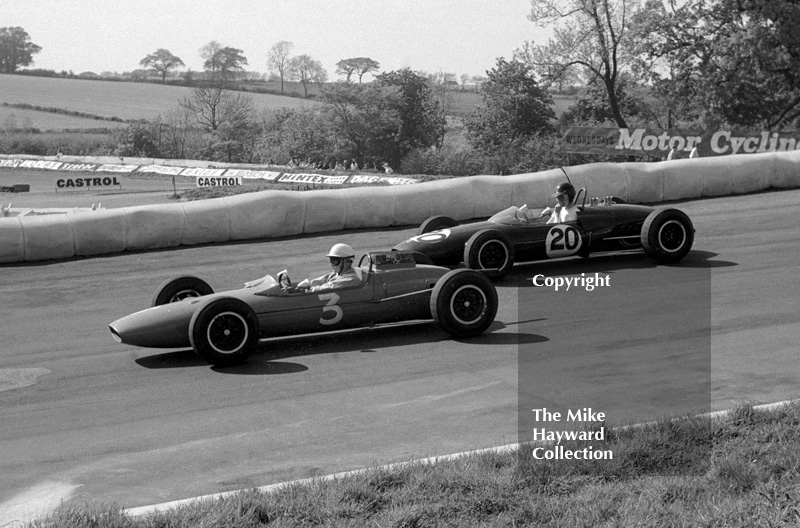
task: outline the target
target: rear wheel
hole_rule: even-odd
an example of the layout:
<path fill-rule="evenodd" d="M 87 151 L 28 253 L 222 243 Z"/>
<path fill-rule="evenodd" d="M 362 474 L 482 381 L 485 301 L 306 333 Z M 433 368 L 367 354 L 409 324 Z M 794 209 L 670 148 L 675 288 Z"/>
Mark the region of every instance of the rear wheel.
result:
<path fill-rule="evenodd" d="M 158 306 L 182 300 L 186 298 L 195 297 L 212 294 L 213 290 L 210 285 L 203 280 L 193 276 L 183 276 L 171 279 L 162 284 L 156 292 L 151 302 L 152 307 Z"/>
<path fill-rule="evenodd" d="M 493 323 L 498 307 L 498 301 L 496 289 L 490 280 L 483 274 L 472 270 L 458 269 L 449 272 L 439 279 L 433 289 L 430 302 L 430 308 L 432 316 L 442 330 L 457 338 L 472 337 L 482 333 Z"/>
<path fill-rule="evenodd" d="M 191 344 L 195 352 L 210 364 L 217 366 L 229 366 L 241 363 L 252 353 L 258 344 L 259 336 L 258 320 L 254 311 L 244 302 L 238 299 L 227 297 L 213 300 L 195 313 L 190 323 L 189 334 Z"/>
<path fill-rule="evenodd" d="M 659 263 L 672 263 L 680 261 L 687 255 L 693 245 L 694 231 L 693 224 L 687 215 L 678 209 L 664 209 L 651 212 L 642 225 L 641 240 L 647 254 Z"/>
<path fill-rule="evenodd" d="M 417 231 L 417 235 L 420 235 L 439 230 L 457 226 L 459 224 L 453 219 L 446 216 L 433 216 L 425 220 L 420 226 Z"/>
<path fill-rule="evenodd" d="M 481 271 L 493 280 L 498 280 L 504 277 L 511 270 L 514 260 L 514 251 L 509 239 L 500 231 L 493 229 L 486 229 L 474 233 L 467 242 L 464 249 L 464 262 L 467 268 Z"/>

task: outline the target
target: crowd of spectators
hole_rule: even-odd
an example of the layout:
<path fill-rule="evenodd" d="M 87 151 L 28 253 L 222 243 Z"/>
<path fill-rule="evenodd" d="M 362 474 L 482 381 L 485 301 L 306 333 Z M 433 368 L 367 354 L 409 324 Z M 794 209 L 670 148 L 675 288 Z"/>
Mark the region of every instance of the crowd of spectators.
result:
<path fill-rule="evenodd" d="M 293 157 L 285 166 L 289 168 L 296 168 L 322 170 L 341 171 L 350 171 L 367 170 L 370 168 L 379 172 L 384 172 L 391 175 L 394 171 L 386 162 L 381 163 L 377 161 L 365 162 L 360 166 L 355 158 L 347 159 L 339 159 L 333 158 L 316 160 L 311 157 L 309 157 L 304 160 L 299 157 Z"/>

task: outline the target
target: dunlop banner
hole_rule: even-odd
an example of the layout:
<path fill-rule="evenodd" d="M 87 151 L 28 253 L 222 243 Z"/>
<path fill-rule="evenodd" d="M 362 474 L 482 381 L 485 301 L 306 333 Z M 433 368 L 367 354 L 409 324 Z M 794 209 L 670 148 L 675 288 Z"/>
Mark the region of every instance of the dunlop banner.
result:
<path fill-rule="evenodd" d="M 561 132 L 565 152 L 572 153 L 618 155 L 646 155 L 666 158 L 673 151 L 672 159 L 688 157 L 695 147 L 699 156 L 717 156 L 721 155 L 786 151 L 800 149 L 800 132 L 795 131 L 783 132 L 764 131 L 756 132 L 746 132 L 727 130 L 693 131 L 670 129 L 571 127 L 562 127 Z"/>

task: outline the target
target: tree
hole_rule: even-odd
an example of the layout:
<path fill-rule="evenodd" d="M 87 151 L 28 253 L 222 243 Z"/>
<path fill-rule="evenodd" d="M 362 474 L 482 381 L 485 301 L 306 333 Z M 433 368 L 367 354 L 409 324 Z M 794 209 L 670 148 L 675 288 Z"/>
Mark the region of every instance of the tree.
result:
<path fill-rule="evenodd" d="M 286 41 L 279 41 L 270 48 L 268 62 L 268 66 L 272 72 L 277 72 L 280 78 L 281 88 L 281 93 L 284 93 L 284 82 L 287 77 L 290 63 L 290 54 L 293 47 L 293 43 Z"/>
<path fill-rule="evenodd" d="M 248 64 L 247 60 L 243 55 L 243 50 L 230 47 L 223 47 L 218 41 L 211 41 L 200 50 L 201 57 L 205 59 L 204 65 L 204 69 L 211 74 L 212 81 L 226 82 L 233 79 L 239 74 L 244 72 L 244 66 Z"/>
<path fill-rule="evenodd" d="M 362 165 L 366 159 L 387 159 L 394 150 L 394 143 L 402 126 L 397 110 L 396 95 L 384 92 L 379 85 L 358 85 L 338 83 L 322 90 L 321 100 L 324 113 L 339 144 L 338 158 L 354 158 Z"/>
<path fill-rule="evenodd" d="M 325 158 L 336 151 L 336 143 L 327 120 L 323 115 L 320 106 L 296 108 L 280 108 L 266 111 L 262 114 L 261 123 L 261 134 L 257 147 L 258 155 L 261 161 L 280 160 L 284 163 L 293 158 L 298 158 L 304 161 L 310 158 L 313 162 Z"/>
<path fill-rule="evenodd" d="M 139 121 L 131 124 L 124 128 L 118 129 L 114 134 L 117 145 L 115 154 L 119 156 L 150 157 L 158 157 L 161 155 L 157 145 L 157 133 L 154 129 L 158 126 L 146 121 Z"/>
<path fill-rule="evenodd" d="M 379 62 L 367 57 L 359 57 L 355 58 L 352 58 L 340 60 L 337 64 L 336 74 L 347 76 L 345 81 L 350 82 L 352 74 L 356 74 L 358 76 L 359 84 L 361 84 L 363 75 L 367 73 L 375 72 L 379 70 L 380 66 Z"/>
<path fill-rule="evenodd" d="M 445 116 L 449 113 L 454 103 L 453 89 L 457 84 L 455 73 L 444 72 L 440 70 L 439 72 L 426 74 L 427 79 L 434 97 L 438 104 L 442 115 Z"/>
<path fill-rule="evenodd" d="M 174 159 L 192 159 L 198 154 L 201 132 L 196 126 L 196 116 L 191 110 L 183 106 L 178 106 L 177 108 L 168 110 L 165 114 L 163 121 L 159 116 L 157 123 L 158 127 L 158 148 L 162 157 Z"/>
<path fill-rule="evenodd" d="M 300 81 L 304 87 L 304 91 L 306 98 L 308 95 L 308 83 L 324 83 L 327 79 L 327 73 L 321 62 L 312 58 L 308 55 L 304 54 L 290 59 L 289 68 L 290 77 Z"/>
<path fill-rule="evenodd" d="M 174 55 L 166 49 L 161 48 L 153 53 L 148 55 L 140 61 L 140 65 L 145 68 L 152 68 L 161 74 L 163 83 L 166 83 L 166 76 L 171 70 L 184 65 L 183 61 L 178 57 Z"/>
<path fill-rule="evenodd" d="M 195 123 L 206 133 L 207 146 L 204 155 L 214 159 L 220 159 L 230 162 L 247 162 L 253 150 L 255 131 L 253 119 L 253 102 L 252 97 L 241 92 L 226 90 L 221 82 L 195 87 L 192 96 L 186 97 L 179 102 L 180 106 L 192 115 Z"/>
<path fill-rule="evenodd" d="M 642 70 L 647 72 L 659 95 L 672 102 L 672 108 L 688 104 L 706 109 L 706 120 L 714 119 L 723 124 L 746 127 L 796 127 L 800 118 L 800 34 L 796 31 L 800 22 L 800 6 L 797 2 L 782 0 L 690 0 L 682 3 L 670 3 L 667 9 L 661 2 L 649 1 L 636 19 L 638 49 L 643 55 Z"/>
<path fill-rule="evenodd" d="M 39 46 L 30 42 L 30 37 L 26 31 L 21 27 L 2 27 L 0 30 L 0 72 L 5 73 L 14 73 L 21 66 L 28 66 L 33 63 L 33 55 L 40 52 L 42 48 Z"/>
<path fill-rule="evenodd" d="M 199 86 L 193 89 L 192 96 L 183 98 L 179 103 L 181 107 L 188 109 L 195 117 L 196 123 L 205 131 L 210 133 L 218 129 L 226 122 L 241 120 L 241 116 L 253 112 L 253 98 L 241 92 L 236 92 L 224 89 L 220 84 L 215 85 Z"/>
<path fill-rule="evenodd" d="M 537 135 L 551 134 L 554 130 L 553 121 L 555 117 L 552 97 L 538 85 L 529 66 L 517 60 L 508 61 L 498 57 L 496 67 L 487 72 L 488 79 L 483 85 L 481 90 L 482 102 L 466 121 L 470 142 L 479 149 L 490 152 L 499 148 L 504 148 Z"/>
<path fill-rule="evenodd" d="M 405 69 L 382 73 L 376 77 L 376 82 L 381 86 L 390 88 L 397 93 L 396 106 L 401 125 L 393 151 L 387 155 L 387 160 L 392 167 L 398 168 L 402 160 L 410 151 L 416 148 L 426 148 L 439 144 L 444 135 L 446 122 L 445 117 L 440 108 L 425 77 L 405 68 Z"/>
<path fill-rule="evenodd" d="M 598 78 L 593 78 L 588 83 L 578 94 L 575 101 L 560 117 L 560 122 L 567 126 L 577 126 L 590 124 L 605 125 L 615 122 L 609 105 L 606 89 Z M 617 84 L 617 99 L 623 114 L 636 120 L 638 125 L 649 125 L 653 124 L 658 128 L 670 128 L 657 122 L 658 116 L 651 116 L 644 104 L 633 95 L 640 91 L 628 75 L 622 75 Z M 648 118 L 653 118 L 653 123 L 648 122 Z"/>
<path fill-rule="evenodd" d="M 486 77 L 478 75 L 476 75 L 471 77 L 472 82 L 475 87 L 475 92 L 479 91 L 480 87 L 486 82 Z"/>
<path fill-rule="evenodd" d="M 542 76 L 544 86 L 554 84 L 576 66 L 583 68 L 588 78 L 599 78 L 605 88 L 614 122 L 621 128 L 628 128 L 619 106 L 617 84 L 621 72 L 630 67 L 631 57 L 626 53 L 630 46 L 629 34 L 632 11 L 638 4 L 639 0 L 531 0 L 531 12 L 528 18 L 534 23 L 543 27 L 554 25 L 554 35 L 545 46 L 538 46 L 528 43 L 525 50 L 517 53 L 517 59 L 524 61 Z"/>

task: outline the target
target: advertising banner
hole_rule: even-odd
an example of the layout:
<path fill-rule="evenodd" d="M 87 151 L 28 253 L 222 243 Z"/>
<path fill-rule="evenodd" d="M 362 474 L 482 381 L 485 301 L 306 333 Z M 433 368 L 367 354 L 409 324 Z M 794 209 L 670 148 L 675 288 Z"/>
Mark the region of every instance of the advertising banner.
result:
<path fill-rule="evenodd" d="M 417 183 L 419 181 L 411 178 L 397 177 L 376 176 L 368 175 L 355 175 L 350 177 L 349 184 L 381 184 L 385 183 L 391 185 L 401 185 Z"/>
<path fill-rule="evenodd" d="M 269 171 L 262 171 L 242 169 L 229 169 L 225 172 L 225 176 L 238 176 L 247 179 L 261 179 L 271 181 L 273 181 L 280 176 L 281 172 Z"/>
<path fill-rule="evenodd" d="M 575 127 L 562 127 L 561 132 L 565 152 L 574 153 L 616 155 L 646 155 L 666 158 L 673 150 L 673 158 L 687 158 L 695 148 L 697 155 L 705 157 L 734 154 L 757 153 L 795 150 L 800 148 L 800 133 L 795 131 L 783 132 L 766 131 L 746 132 L 726 130 L 695 131 L 671 129 Z"/>
<path fill-rule="evenodd" d="M 208 187 L 231 186 L 242 186 L 242 177 L 216 176 L 197 176 L 196 181 L 197 187 Z"/>
<path fill-rule="evenodd" d="M 141 166 L 137 172 L 162 174 L 169 175 L 178 175 L 186 168 L 180 167 L 157 165 L 149 165 L 147 166 Z"/>
<path fill-rule="evenodd" d="M 225 173 L 225 169 L 194 168 L 193 168 L 186 168 L 179 174 L 182 176 L 195 176 L 216 177 L 221 176 Z"/>
<path fill-rule="evenodd" d="M 109 172 L 130 173 L 134 171 L 139 167 L 138 165 L 118 164 L 104 164 L 97 168 L 95 172 Z"/>
<path fill-rule="evenodd" d="M 368 185 L 372 184 L 387 185 L 404 185 L 418 183 L 417 179 L 404 177 L 368 174 L 356 175 L 300 173 L 285 173 L 272 170 L 226 168 L 211 168 L 185 167 L 168 165 L 101 164 L 97 163 L 72 161 L 68 162 L 45 160 L 8 159 L 0 159 L 0 168 L 19 168 L 42 169 L 76 172 L 151 173 L 164 175 L 192 177 L 196 178 L 198 187 L 241 185 L 243 180 L 261 180 L 273 182 L 306 184 L 339 185 L 347 184 L 356 185 Z M 105 180 L 72 178 L 62 180 L 62 187 L 99 186 L 95 182 Z"/>
<path fill-rule="evenodd" d="M 311 183 L 318 184 L 339 185 L 345 183 L 349 176 L 345 175 L 341 176 L 332 176 L 316 174 L 299 174 L 283 173 L 277 181 L 287 183 Z"/>
<path fill-rule="evenodd" d="M 35 160 L 25 160 L 18 166 L 23 168 L 42 169 L 54 170 L 58 170 L 62 163 L 57 161 Z"/>

